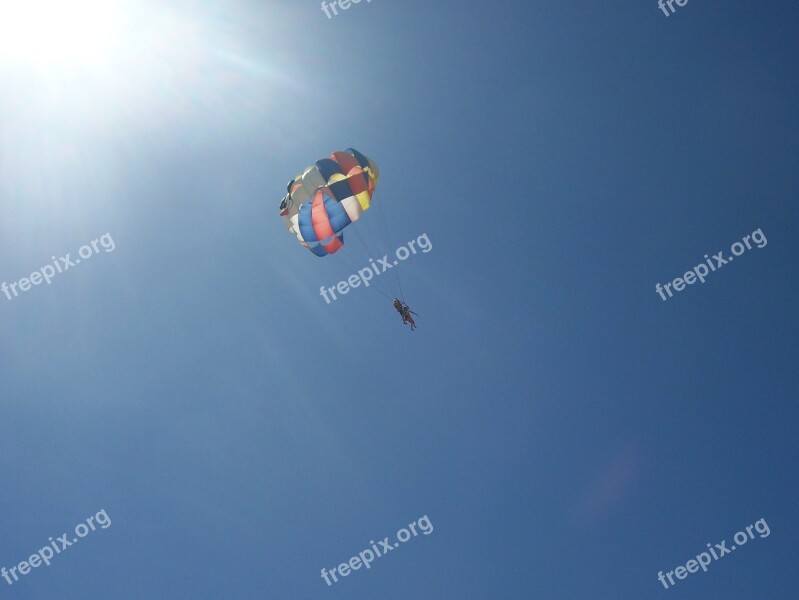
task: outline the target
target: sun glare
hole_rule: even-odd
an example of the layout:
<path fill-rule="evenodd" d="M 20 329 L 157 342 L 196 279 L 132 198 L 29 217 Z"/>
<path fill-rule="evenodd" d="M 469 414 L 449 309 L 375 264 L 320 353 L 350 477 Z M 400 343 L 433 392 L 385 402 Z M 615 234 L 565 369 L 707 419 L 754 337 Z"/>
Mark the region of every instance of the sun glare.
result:
<path fill-rule="evenodd" d="M 33 63 L 42 66 L 77 66 L 104 62 L 107 54 L 113 48 L 118 26 L 119 13 L 113 0 L 0 0 L 0 62 L 29 64 Z"/>

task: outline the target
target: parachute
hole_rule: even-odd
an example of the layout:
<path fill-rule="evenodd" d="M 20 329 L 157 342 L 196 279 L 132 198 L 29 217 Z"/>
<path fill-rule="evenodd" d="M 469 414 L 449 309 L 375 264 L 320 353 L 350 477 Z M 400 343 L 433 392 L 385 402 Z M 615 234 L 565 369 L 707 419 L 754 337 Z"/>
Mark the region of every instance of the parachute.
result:
<path fill-rule="evenodd" d="M 377 166 L 372 160 L 354 149 L 349 148 L 345 151 L 338 151 L 308 167 L 288 183 L 286 195 L 280 204 L 280 214 L 289 232 L 295 235 L 300 244 L 316 255 L 322 257 L 333 254 L 344 246 L 344 228 L 358 220 L 363 212 L 370 207 L 372 196 L 377 185 L 379 174 Z"/>

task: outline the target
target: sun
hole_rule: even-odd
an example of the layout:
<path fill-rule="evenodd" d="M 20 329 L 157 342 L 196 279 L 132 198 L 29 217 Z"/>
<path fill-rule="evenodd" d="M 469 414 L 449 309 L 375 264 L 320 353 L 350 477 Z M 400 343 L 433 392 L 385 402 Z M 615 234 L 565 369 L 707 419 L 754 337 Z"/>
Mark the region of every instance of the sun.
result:
<path fill-rule="evenodd" d="M 113 48 L 121 14 L 114 0 L 0 0 L 0 63 L 46 66 L 90 65 L 104 62 L 107 54 Z"/>

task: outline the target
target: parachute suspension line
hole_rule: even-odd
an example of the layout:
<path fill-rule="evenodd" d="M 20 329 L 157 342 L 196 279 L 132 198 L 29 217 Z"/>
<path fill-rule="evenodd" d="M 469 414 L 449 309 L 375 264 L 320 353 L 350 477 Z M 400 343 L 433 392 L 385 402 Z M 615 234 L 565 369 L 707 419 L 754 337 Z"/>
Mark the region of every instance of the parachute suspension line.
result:
<path fill-rule="evenodd" d="M 365 239 L 361 234 L 360 230 L 354 227 L 350 229 L 352 229 L 355 235 L 363 246 L 366 251 L 371 258 L 375 258 L 378 254 L 378 253 Z"/>
<path fill-rule="evenodd" d="M 366 241 L 363 237 L 358 229 L 353 228 L 355 235 L 363 246 L 369 255 L 375 257 L 382 258 Z M 372 285 L 376 281 L 376 279 L 372 279 Z M 401 288 L 400 293 L 401 295 Z"/>
<path fill-rule="evenodd" d="M 371 272 L 371 268 L 369 265 L 365 266 L 356 264 L 351 256 L 346 253 L 346 247 L 338 251 L 337 256 L 341 256 L 341 261 L 346 263 L 351 270 L 351 274 L 356 274 L 361 270 L 365 268 L 369 269 Z M 373 288 L 388 298 L 393 299 L 393 297 L 387 289 L 373 277 L 369 282 L 369 287 Z"/>
<path fill-rule="evenodd" d="M 375 207 L 380 219 L 385 236 L 387 246 L 391 252 L 391 248 L 393 248 L 385 216 L 380 204 Z M 404 302 L 404 295 L 398 271 L 398 268 L 394 273 L 400 293 L 400 299 Z"/>
<path fill-rule="evenodd" d="M 389 299 L 394 298 L 388 292 L 379 285 L 374 285 L 374 279 L 369 282 L 369 289 L 373 289 Z M 346 262 L 350 269 L 352 269 L 353 274 L 357 273 L 359 269 L 352 261 L 347 260 L 342 262 Z"/>
<path fill-rule="evenodd" d="M 378 286 L 374 286 L 374 285 L 370 283 L 370 287 L 374 287 L 374 289 L 390 300 L 393 300 L 394 296 L 387 292 L 385 290 Z"/>
<path fill-rule="evenodd" d="M 397 281 L 400 291 L 400 297 L 404 304 L 404 292 L 403 292 L 400 280 L 398 273 L 395 273 Z"/>
<path fill-rule="evenodd" d="M 374 286 L 374 285 L 370 283 L 370 287 L 374 287 L 374 289 L 390 300 L 393 300 L 394 298 L 395 297 L 380 286 Z"/>

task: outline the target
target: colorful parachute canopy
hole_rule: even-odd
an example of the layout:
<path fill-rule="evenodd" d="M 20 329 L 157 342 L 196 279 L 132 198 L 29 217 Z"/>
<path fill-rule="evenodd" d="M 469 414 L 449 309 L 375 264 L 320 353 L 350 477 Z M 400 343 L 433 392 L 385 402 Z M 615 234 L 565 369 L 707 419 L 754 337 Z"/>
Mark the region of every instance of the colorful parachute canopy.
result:
<path fill-rule="evenodd" d="M 345 151 L 333 152 L 329 158 L 319 160 L 307 168 L 288 183 L 287 192 L 280 205 L 280 213 L 288 230 L 295 235 L 302 245 L 318 256 L 333 254 L 343 246 L 343 229 L 360 218 L 361 213 L 370 207 L 372 195 L 376 187 L 379 176 L 377 165 L 370 159 L 356 150 L 350 148 Z"/>

